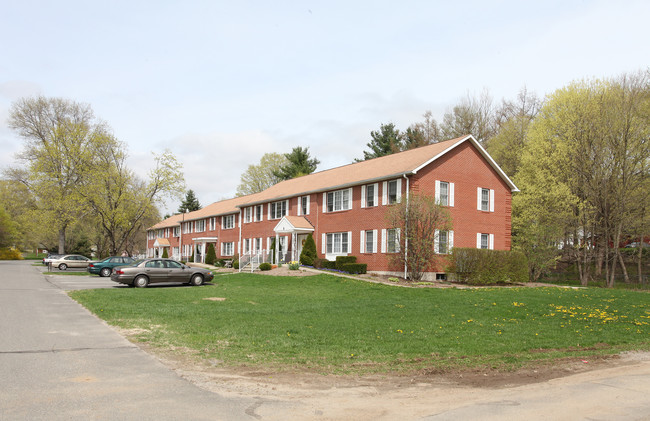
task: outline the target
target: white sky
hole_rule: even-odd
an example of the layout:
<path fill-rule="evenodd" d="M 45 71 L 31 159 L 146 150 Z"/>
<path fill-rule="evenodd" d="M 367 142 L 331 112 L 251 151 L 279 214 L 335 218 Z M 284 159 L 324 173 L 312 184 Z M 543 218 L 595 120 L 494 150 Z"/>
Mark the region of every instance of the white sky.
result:
<path fill-rule="evenodd" d="M 5 124 L 9 108 L 17 98 L 39 94 L 89 103 L 98 117 L 109 123 L 118 139 L 128 144 L 130 167 L 143 177 L 153 164 L 151 152 L 169 148 L 183 164 L 187 187 L 195 191 L 202 206 L 234 195 L 241 174 L 268 152 L 288 153 L 294 146 L 305 146 L 321 161 L 318 170 L 344 165 L 361 156 L 372 131 L 391 121 L 401 130 L 422 119 L 422 114 L 430 109 L 437 120 L 462 97 L 488 89 L 496 102 L 513 98 L 523 86 L 543 97 L 575 79 L 610 76 L 646 69 L 650 64 L 650 39 L 647 32 L 650 1 L 381 1 L 137 1 L 60 1 L 0 0 L 0 169 L 12 164 L 23 143 Z M 176 211 L 179 201 L 167 204 L 163 211 Z"/>

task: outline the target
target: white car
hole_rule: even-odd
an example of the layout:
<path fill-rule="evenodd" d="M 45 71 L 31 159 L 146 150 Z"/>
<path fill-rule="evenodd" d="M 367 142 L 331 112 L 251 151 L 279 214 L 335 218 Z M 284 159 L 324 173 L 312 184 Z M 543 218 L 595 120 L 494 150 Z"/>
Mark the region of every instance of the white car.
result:
<path fill-rule="evenodd" d="M 87 268 L 90 262 L 90 259 L 84 256 L 78 255 L 64 255 L 51 261 L 52 267 L 56 267 L 60 270 L 66 270 L 69 268 Z"/>

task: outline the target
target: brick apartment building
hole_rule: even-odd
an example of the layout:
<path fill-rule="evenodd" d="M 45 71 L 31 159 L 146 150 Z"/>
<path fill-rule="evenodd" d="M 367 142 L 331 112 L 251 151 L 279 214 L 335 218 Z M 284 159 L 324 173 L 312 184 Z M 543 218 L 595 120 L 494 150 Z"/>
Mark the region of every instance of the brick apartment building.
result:
<path fill-rule="evenodd" d="M 311 233 L 316 243 L 319 257 L 334 260 L 337 255 L 355 255 L 359 263 L 367 263 L 369 272 L 388 274 L 403 273 L 404 268 L 391 266 L 389 254 L 395 252 L 399 233 L 385 222 L 387 207 L 414 192 L 434 196 L 439 203 L 448 207 L 453 223 L 453 230 L 439 233 L 435 251 L 446 255 L 452 247 L 471 247 L 509 250 L 511 245 L 511 194 L 518 189 L 489 155 L 471 135 L 399 153 L 318 172 L 279 183 L 259 193 L 213 203 L 197 211 L 172 216 L 148 229 L 148 256 L 161 256 L 166 247 L 170 257 L 187 261 L 193 256 L 195 262 L 204 262 L 207 244 L 213 244 L 218 258 L 267 259 L 272 240 L 276 239 L 278 253 L 283 261 L 297 261 L 307 235 Z"/>

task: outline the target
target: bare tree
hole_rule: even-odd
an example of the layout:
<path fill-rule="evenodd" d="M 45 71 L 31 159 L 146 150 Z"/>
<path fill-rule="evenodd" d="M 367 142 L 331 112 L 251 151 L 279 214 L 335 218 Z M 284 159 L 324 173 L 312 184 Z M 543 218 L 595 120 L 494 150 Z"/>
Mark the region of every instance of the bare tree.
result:
<path fill-rule="evenodd" d="M 422 280 L 423 274 L 441 263 L 441 255 L 436 253 L 435 246 L 440 239 L 440 233 L 452 230 L 451 218 L 447 209 L 436 203 L 434 198 L 430 196 L 411 193 L 407 198 L 403 198 L 401 202 L 391 206 L 387 214 L 387 224 L 398 231 L 399 250 L 393 255 L 393 263 L 406 267 L 412 281 Z"/>

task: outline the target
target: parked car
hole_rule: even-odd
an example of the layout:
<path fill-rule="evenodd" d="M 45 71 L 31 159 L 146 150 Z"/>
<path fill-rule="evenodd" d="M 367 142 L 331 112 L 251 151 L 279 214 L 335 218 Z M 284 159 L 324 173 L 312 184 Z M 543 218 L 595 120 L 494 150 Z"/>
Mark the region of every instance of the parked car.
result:
<path fill-rule="evenodd" d="M 100 261 L 96 262 L 90 262 L 87 269 L 89 273 L 98 275 L 101 277 L 109 277 L 111 274 L 114 267 L 126 265 L 134 263 L 135 261 L 132 257 L 118 256 L 112 256 Z"/>
<path fill-rule="evenodd" d="M 188 266 L 171 259 L 159 258 L 152 258 L 139 261 L 127 266 L 116 267 L 111 274 L 111 280 L 115 282 L 129 285 L 141 288 L 147 287 L 150 283 L 171 282 L 178 282 L 187 283 L 194 286 L 198 286 L 213 279 L 214 275 L 211 271 L 201 268 Z"/>
<path fill-rule="evenodd" d="M 51 260 L 52 267 L 56 267 L 60 270 L 66 270 L 69 268 L 87 268 L 90 261 L 90 259 L 84 256 L 78 255 L 65 255 Z"/>
<path fill-rule="evenodd" d="M 43 259 L 43 263 L 44 265 L 48 265 L 52 260 L 57 259 L 65 255 L 61 254 L 53 253 L 48 253 L 48 255 L 44 258 Z"/>
<path fill-rule="evenodd" d="M 644 247 L 642 248 L 650 247 L 650 244 L 643 242 L 633 242 L 626 245 L 625 248 L 633 248 Z"/>

